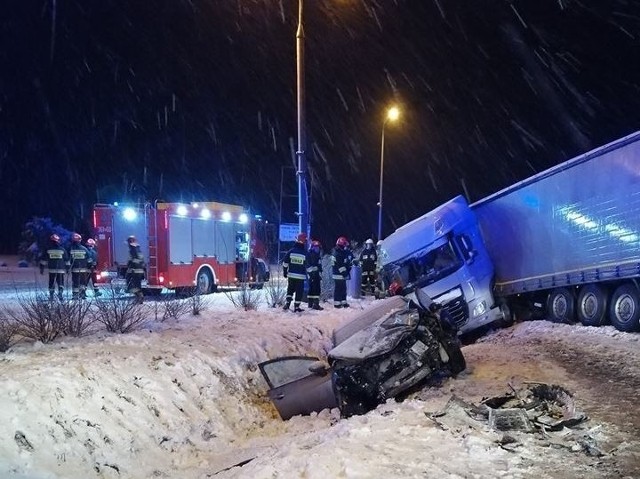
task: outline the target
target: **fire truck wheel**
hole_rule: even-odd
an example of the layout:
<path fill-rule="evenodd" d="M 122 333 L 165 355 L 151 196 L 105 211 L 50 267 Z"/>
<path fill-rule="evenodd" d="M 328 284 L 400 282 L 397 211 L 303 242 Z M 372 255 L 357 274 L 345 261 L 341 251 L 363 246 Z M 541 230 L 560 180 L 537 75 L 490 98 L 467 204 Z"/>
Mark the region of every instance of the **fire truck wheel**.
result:
<path fill-rule="evenodd" d="M 203 268 L 198 272 L 197 281 L 198 294 L 211 294 L 214 290 L 214 286 L 213 277 L 210 271 L 205 268 Z"/>

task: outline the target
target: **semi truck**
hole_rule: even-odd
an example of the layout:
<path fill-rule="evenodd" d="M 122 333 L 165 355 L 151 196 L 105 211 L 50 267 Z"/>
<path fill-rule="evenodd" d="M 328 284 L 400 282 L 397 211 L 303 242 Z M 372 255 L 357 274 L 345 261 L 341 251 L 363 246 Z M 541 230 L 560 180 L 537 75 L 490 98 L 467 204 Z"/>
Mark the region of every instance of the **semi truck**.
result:
<path fill-rule="evenodd" d="M 639 131 L 550 168 L 471 204 L 459 196 L 401 227 L 382 241 L 381 249 L 381 274 L 385 285 L 409 295 L 418 287 L 446 307 L 463 334 L 488 323 L 510 323 L 518 316 L 538 316 L 561 322 L 581 321 L 585 325 L 598 326 L 609 322 L 620 331 L 640 330 L 640 135 Z"/>
<path fill-rule="evenodd" d="M 209 201 L 200 203 L 157 202 L 138 205 L 114 204 L 95 204 L 93 210 L 94 235 L 97 243 L 98 261 L 98 281 L 111 286 L 118 290 L 124 288 L 128 257 L 127 237 L 134 236 L 140 245 L 147 267 L 143 288 L 144 293 L 159 293 L 165 288 L 179 292 L 197 291 L 203 294 L 214 292 L 220 286 L 233 286 L 243 283 L 261 287 L 269 278 L 266 245 L 259 235 L 262 219 L 251 216 L 247 210 L 241 206 Z"/>

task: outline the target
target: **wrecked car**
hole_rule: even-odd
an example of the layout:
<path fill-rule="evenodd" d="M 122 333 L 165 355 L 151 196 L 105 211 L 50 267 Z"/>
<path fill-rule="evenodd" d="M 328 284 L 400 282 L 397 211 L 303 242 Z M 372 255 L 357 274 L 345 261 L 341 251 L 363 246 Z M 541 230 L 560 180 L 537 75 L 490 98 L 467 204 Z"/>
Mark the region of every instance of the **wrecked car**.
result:
<path fill-rule="evenodd" d="M 338 406 L 343 417 L 361 414 L 427 380 L 440 375 L 456 375 L 466 367 L 455 327 L 448 319 L 444 310 L 424 295 L 418 295 L 416 302 L 399 297 L 388 298 L 380 305 L 364 312 L 342 328 L 334 332 L 334 348 L 327 353 L 328 364 L 314 357 L 283 357 L 261 363 L 259 367 L 269 387 L 269 395 L 282 419 Z"/>

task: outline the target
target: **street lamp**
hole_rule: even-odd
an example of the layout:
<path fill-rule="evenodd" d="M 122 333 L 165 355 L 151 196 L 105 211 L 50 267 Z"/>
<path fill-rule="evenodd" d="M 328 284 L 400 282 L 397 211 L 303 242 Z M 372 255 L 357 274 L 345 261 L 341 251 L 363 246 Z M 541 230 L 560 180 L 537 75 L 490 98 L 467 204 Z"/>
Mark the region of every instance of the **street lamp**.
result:
<path fill-rule="evenodd" d="M 395 121 L 399 118 L 400 112 L 397 107 L 394 106 L 389 108 L 385 117 L 382 128 L 381 143 L 380 170 L 379 192 L 378 211 L 378 232 L 377 239 L 382 240 L 382 220 L 383 198 L 383 185 L 384 163 L 385 128 L 388 121 Z"/>
<path fill-rule="evenodd" d="M 306 177 L 307 176 L 306 147 L 305 120 L 304 56 L 304 42 L 303 13 L 304 7 L 303 0 L 299 0 L 298 7 L 298 25 L 296 35 L 296 43 L 297 103 L 297 139 L 298 141 L 296 154 L 297 159 L 298 206 L 299 226 L 299 230 L 308 234 L 310 239 L 309 220 L 309 208 Z"/>

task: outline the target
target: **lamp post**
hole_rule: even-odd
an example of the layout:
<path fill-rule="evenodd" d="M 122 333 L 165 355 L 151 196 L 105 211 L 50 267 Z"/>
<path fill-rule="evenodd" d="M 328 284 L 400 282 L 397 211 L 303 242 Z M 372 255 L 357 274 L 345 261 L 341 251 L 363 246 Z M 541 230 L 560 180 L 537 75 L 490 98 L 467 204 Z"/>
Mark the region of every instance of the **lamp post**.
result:
<path fill-rule="evenodd" d="M 307 179 L 306 146 L 305 119 L 304 56 L 304 37 L 303 18 L 304 4 L 303 0 L 299 0 L 298 5 L 298 25 L 296 35 L 296 52 L 297 104 L 297 148 L 296 155 L 298 160 L 297 164 L 298 204 L 299 230 L 308 234 L 310 239 L 309 218 L 309 208 L 306 177 Z"/>
<path fill-rule="evenodd" d="M 398 119 L 400 112 L 398 108 L 394 106 L 388 109 L 382 126 L 381 143 L 380 170 L 378 213 L 378 226 L 377 239 L 382 240 L 382 221 L 383 199 L 383 188 L 384 166 L 384 157 L 385 135 L 385 128 L 388 121 L 395 121 Z"/>

